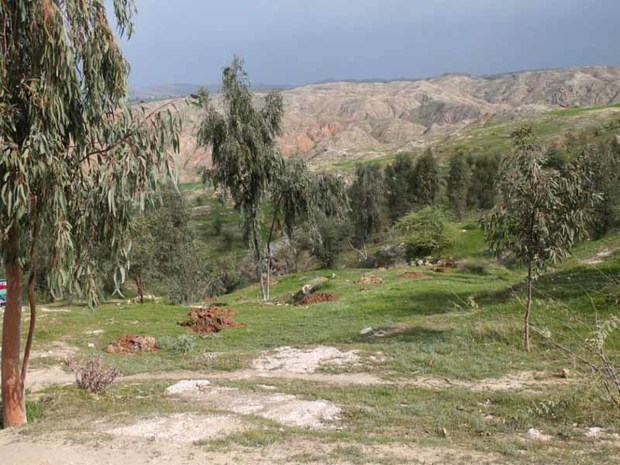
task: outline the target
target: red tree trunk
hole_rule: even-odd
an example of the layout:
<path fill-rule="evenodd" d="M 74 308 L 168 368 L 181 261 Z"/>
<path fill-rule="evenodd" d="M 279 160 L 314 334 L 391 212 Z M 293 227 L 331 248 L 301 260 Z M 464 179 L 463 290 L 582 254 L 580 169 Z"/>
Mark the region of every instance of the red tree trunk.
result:
<path fill-rule="evenodd" d="M 7 298 L 3 321 L 2 350 L 1 366 L 2 370 L 1 382 L 2 390 L 2 410 L 4 427 L 16 427 L 24 425 L 26 421 L 24 387 L 21 380 L 20 365 L 21 315 L 21 294 L 22 268 L 16 257 L 16 253 L 19 246 L 19 233 L 13 229 L 10 233 L 6 245 L 9 250 L 7 262 L 5 266 L 7 285 Z"/>

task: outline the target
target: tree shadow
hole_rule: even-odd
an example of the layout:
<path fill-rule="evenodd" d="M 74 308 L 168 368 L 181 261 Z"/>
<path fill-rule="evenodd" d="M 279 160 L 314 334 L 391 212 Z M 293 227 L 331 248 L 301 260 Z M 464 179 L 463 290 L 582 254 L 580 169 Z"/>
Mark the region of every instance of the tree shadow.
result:
<path fill-rule="evenodd" d="M 562 270 L 549 272 L 543 275 L 533 283 L 533 294 L 535 298 L 568 301 L 585 297 L 596 297 L 601 294 L 604 288 L 612 284 L 620 284 L 620 279 L 617 268 L 608 267 L 602 268 L 579 266 Z M 479 304 L 486 305 L 506 303 L 518 296 L 526 297 L 526 280 L 524 276 L 522 281 L 503 289 L 485 294 L 476 299 Z"/>

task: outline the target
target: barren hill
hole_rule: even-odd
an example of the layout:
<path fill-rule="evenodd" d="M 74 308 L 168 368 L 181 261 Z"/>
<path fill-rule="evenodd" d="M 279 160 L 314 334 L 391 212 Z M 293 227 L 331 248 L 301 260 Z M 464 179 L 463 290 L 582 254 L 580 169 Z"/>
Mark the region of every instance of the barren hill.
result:
<path fill-rule="evenodd" d="M 458 134 L 469 125 L 480 125 L 491 120 L 510 120 L 539 114 L 553 109 L 605 105 L 620 102 L 620 67 L 599 66 L 513 73 L 481 77 L 459 74 L 451 74 L 425 80 L 378 83 L 359 83 L 339 82 L 311 85 L 283 91 L 286 111 L 281 149 L 285 155 L 301 154 L 315 165 L 351 158 L 370 157 L 396 151 L 411 150 L 429 145 L 438 137 Z M 180 160 L 186 178 L 194 173 L 199 165 L 209 164 L 208 153 L 196 147 L 193 139 L 200 116 L 195 109 L 188 106 L 181 100 L 177 105 L 186 122 Z M 258 91 L 257 99 L 264 95 Z"/>

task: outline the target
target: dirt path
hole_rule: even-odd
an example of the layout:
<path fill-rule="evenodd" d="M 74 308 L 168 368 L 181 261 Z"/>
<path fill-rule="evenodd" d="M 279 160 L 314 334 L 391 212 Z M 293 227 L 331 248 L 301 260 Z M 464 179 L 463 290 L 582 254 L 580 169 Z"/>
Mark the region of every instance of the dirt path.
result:
<path fill-rule="evenodd" d="M 389 379 L 367 372 L 368 368 L 363 365 L 361 355 L 356 351 L 342 351 L 334 347 L 326 346 L 319 346 L 311 348 L 299 349 L 288 347 L 283 347 L 263 353 L 254 359 L 250 368 L 229 372 L 201 372 L 181 370 L 170 372 L 143 373 L 119 378 L 119 383 L 146 382 L 160 380 L 176 381 L 205 379 L 227 381 L 280 379 L 304 381 L 344 386 L 349 385 L 387 385 L 410 386 L 426 389 L 462 389 L 474 391 L 502 391 L 537 390 L 550 386 L 558 386 L 570 384 L 573 380 L 550 373 L 526 371 L 511 373 L 499 378 L 470 381 L 428 376 L 419 376 L 407 378 L 395 377 Z M 31 369 L 27 378 L 28 388 L 35 390 L 52 385 L 64 385 L 73 383 L 73 375 L 60 365 Z M 342 366 L 353 371 L 345 373 L 327 373 L 320 371 L 324 368 L 342 368 Z M 370 360 L 385 361 L 385 355 L 378 353 L 370 356 Z"/>
<path fill-rule="evenodd" d="M 171 465 L 290 465 L 298 464 L 313 465 L 352 465 L 358 463 L 361 455 L 369 465 L 389 462 L 398 464 L 463 465 L 467 464 L 488 465 L 502 464 L 502 460 L 495 455 L 450 448 L 394 445 L 371 446 L 358 444 L 303 441 L 292 441 L 283 447 L 277 443 L 258 448 L 228 447 L 220 451 L 210 451 L 203 447 L 166 441 L 125 438 L 109 440 L 99 440 L 95 437 L 86 438 L 78 444 L 66 441 L 56 435 L 33 439 L 8 431 L 0 431 L 0 455 L 3 465 L 124 465 L 128 464 Z M 355 457 L 349 460 L 344 456 L 347 450 L 354 451 Z"/>

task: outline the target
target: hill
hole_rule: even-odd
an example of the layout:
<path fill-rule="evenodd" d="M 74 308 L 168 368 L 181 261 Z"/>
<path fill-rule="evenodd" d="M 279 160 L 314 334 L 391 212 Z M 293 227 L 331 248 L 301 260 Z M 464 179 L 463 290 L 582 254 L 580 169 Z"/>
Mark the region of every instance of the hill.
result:
<path fill-rule="evenodd" d="M 431 145 L 450 145 L 460 138 L 466 138 L 477 130 L 527 120 L 537 120 L 552 111 L 598 106 L 609 106 L 620 102 L 620 67 L 600 66 L 537 71 L 531 71 L 479 77 L 461 74 L 451 74 L 418 81 L 373 82 L 331 82 L 284 90 L 285 112 L 284 130 L 280 143 L 281 149 L 285 155 L 299 154 L 309 160 L 312 165 L 325 167 L 333 164 L 378 157 L 401 151 L 415 151 Z M 209 164 L 208 152 L 195 147 L 194 137 L 200 114 L 180 98 L 174 102 L 186 123 L 182 137 L 182 151 L 179 158 L 185 181 L 193 177 L 197 166 Z M 557 127 L 559 131 L 572 128 L 572 120 L 580 114 L 570 112 L 563 115 L 567 117 L 565 128 Z M 600 116 L 604 118 L 620 110 L 612 107 L 608 112 L 588 115 L 589 119 Z M 256 94 L 259 101 L 265 93 L 259 90 Z"/>

